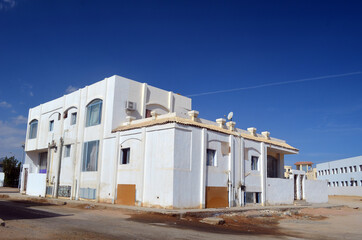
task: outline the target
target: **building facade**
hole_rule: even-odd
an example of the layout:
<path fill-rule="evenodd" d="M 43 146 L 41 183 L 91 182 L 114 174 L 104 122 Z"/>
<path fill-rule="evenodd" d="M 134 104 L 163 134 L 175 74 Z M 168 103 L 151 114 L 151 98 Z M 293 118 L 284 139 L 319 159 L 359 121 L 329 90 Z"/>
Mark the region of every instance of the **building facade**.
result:
<path fill-rule="evenodd" d="M 290 204 L 294 202 L 296 180 L 284 178 L 284 156 L 298 153 L 298 149 L 290 146 L 285 141 L 270 137 L 268 131 L 258 135 L 255 128 L 251 128 L 247 131 L 235 128 L 235 123 L 224 119 L 218 119 L 214 122 L 199 118 L 197 111 L 192 111 L 191 99 L 141 83 L 117 76 L 113 76 L 52 101 L 40 105 L 29 110 L 28 127 L 25 148 L 26 155 L 23 167 L 21 189 L 25 194 L 48 197 L 91 200 L 102 202 L 152 207 L 173 208 L 193 208 L 241 206 L 247 204 Z M 297 196 L 312 202 L 326 202 L 325 197 L 316 197 L 315 188 L 303 187 L 303 193 Z M 304 179 L 300 184 L 310 184 Z"/>
<path fill-rule="evenodd" d="M 328 195 L 341 195 L 362 196 L 362 156 L 358 156 L 350 158 L 338 160 L 317 164 L 317 178 L 320 180 L 324 180 L 328 182 Z"/>

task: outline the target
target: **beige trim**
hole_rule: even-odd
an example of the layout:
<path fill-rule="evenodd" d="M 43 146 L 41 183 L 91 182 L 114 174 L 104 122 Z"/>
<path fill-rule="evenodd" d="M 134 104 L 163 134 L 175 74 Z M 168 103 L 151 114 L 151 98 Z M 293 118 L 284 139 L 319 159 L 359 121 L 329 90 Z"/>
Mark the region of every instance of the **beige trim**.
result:
<path fill-rule="evenodd" d="M 286 143 L 282 142 L 274 141 L 263 137 L 253 136 L 249 134 L 232 131 L 214 125 L 202 123 L 197 120 L 193 121 L 189 119 L 177 117 L 170 117 L 168 118 L 156 119 L 133 124 L 122 126 L 117 127 L 116 129 L 112 130 L 112 133 L 136 129 L 139 128 L 152 126 L 157 125 L 161 125 L 169 123 L 176 123 L 184 125 L 193 126 L 210 130 L 240 137 L 251 140 L 271 144 L 288 149 L 295 151 L 299 151 L 298 149 L 293 147 Z"/>

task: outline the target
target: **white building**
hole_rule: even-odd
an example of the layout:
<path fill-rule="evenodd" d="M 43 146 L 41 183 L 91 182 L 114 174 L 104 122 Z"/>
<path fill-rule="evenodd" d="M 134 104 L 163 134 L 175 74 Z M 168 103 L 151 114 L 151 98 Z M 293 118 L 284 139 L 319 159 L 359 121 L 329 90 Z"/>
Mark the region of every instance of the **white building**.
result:
<path fill-rule="evenodd" d="M 362 156 L 358 156 L 350 158 L 338 160 L 317 164 L 317 178 L 320 180 L 324 180 L 328 182 L 328 195 L 343 195 L 362 196 Z"/>
<path fill-rule="evenodd" d="M 191 111 L 191 99 L 118 76 L 114 76 L 29 110 L 28 129 L 25 146 L 26 156 L 23 172 L 21 190 L 30 195 L 53 197 L 62 197 L 79 200 L 84 199 L 121 204 L 168 208 L 192 208 L 240 206 L 246 203 L 277 204 L 292 204 L 295 198 L 304 199 L 310 202 L 326 202 L 326 183 L 319 181 L 309 182 L 300 176 L 293 179 L 284 179 L 284 155 L 295 154 L 299 151 L 282 140 L 271 138 L 267 131 L 257 135 L 255 127 L 247 130 L 235 129 L 235 123 L 219 119 L 214 122 L 198 118 L 198 111 Z"/>

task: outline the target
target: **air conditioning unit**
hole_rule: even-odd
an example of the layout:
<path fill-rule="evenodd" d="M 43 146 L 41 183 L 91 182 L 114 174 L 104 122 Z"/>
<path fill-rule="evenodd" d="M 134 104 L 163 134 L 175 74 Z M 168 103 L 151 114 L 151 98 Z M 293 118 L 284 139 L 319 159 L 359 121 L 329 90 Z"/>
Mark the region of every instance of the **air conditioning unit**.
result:
<path fill-rule="evenodd" d="M 136 110 L 136 103 L 131 101 L 126 101 L 126 107 L 125 105 L 126 110 L 128 110 L 132 111 Z"/>

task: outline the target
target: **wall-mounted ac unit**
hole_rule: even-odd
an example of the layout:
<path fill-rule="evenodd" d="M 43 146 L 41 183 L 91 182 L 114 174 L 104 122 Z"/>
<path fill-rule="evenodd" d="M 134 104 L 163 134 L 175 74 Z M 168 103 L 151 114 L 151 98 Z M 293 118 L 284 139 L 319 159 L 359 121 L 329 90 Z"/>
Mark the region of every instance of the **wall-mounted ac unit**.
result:
<path fill-rule="evenodd" d="M 126 106 L 125 107 L 126 109 L 131 111 L 136 110 L 136 103 L 131 101 L 126 101 Z"/>

